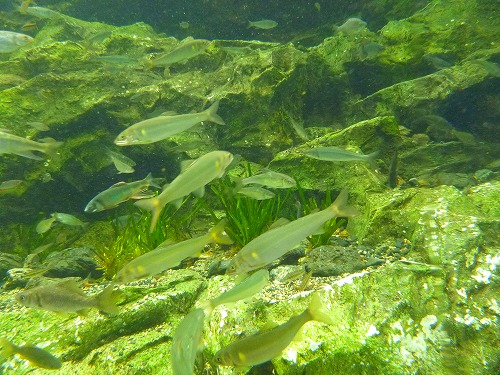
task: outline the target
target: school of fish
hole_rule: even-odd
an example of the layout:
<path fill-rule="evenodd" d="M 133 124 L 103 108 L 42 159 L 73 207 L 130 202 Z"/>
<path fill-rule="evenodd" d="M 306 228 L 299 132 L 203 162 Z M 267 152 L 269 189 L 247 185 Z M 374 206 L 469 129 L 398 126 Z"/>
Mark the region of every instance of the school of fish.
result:
<path fill-rule="evenodd" d="M 174 374 L 193 374 L 197 355 L 203 346 L 204 323 L 218 306 L 247 299 L 260 292 L 269 282 L 268 266 L 318 230 L 333 217 L 353 217 L 359 214 L 358 210 L 347 205 L 348 193 L 344 188 L 330 207 L 273 228 L 249 242 L 232 258 L 226 274 L 244 277 L 241 282 L 187 314 L 175 330 L 171 347 L 171 364 Z M 197 256 L 209 244 L 233 244 L 232 240 L 224 231 L 224 220 L 220 220 L 207 234 L 176 243 L 164 242 L 154 249 L 132 260 L 118 271 L 112 282 L 96 295 L 87 295 L 75 280 L 65 280 L 36 286 L 17 293 L 15 300 L 25 307 L 55 312 L 84 314 L 92 308 L 108 314 L 119 314 L 117 286 L 157 275 L 180 264 L 184 259 Z M 184 161 L 180 174 L 164 187 L 150 173 L 142 180 L 117 183 L 95 195 L 82 210 L 89 214 L 111 209 L 126 201 L 136 200 L 135 207 L 151 213 L 151 232 L 155 227 L 162 211 L 167 204 L 179 205 L 183 198 L 192 193 L 203 198 L 206 185 L 223 176 L 234 159 L 234 154 L 224 150 L 216 150 L 205 154 L 193 161 Z M 313 320 L 329 324 L 333 321 L 323 309 L 319 293 L 314 293 L 307 309 L 275 328 L 240 339 L 219 350 L 214 356 L 214 362 L 222 366 L 251 366 L 265 362 L 279 355 L 290 343 L 304 324 Z M 118 134 L 114 142 L 118 146 L 131 146 L 148 144 L 161 141 L 206 122 L 225 125 L 224 121 L 217 113 L 220 103 L 216 101 L 202 112 L 182 114 L 166 113 L 131 125 Z M 292 177 L 265 168 L 260 173 L 237 181 L 236 194 L 258 200 L 271 199 L 275 194 L 268 189 L 288 189 L 296 187 L 297 183 Z M 63 143 L 49 138 L 36 142 L 0 129 L 0 154 L 13 154 L 36 160 L 42 160 L 41 153 L 53 158 Z M 42 348 L 31 344 L 17 345 L 4 338 L 0 338 L 0 356 L 5 358 L 17 355 L 35 366 L 47 369 L 60 369 L 64 363 Z M 151 60 L 152 67 L 166 68 L 204 53 L 212 43 L 208 40 L 188 38 L 169 51 Z M 329 161 L 361 161 L 375 164 L 377 153 L 365 155 L 333 147 L 323 147 L 308 150 L 304 156 Z M 50 217 L 39 222 L 35 230 L 41 235 L 57 224 L 69 225 L 85 229 L 87 224 L 73 215 L 55 212 Z M 31 36 L 9 31 L 0 31 L 0 53 L 12 53 L 34 41 Z M 119 173 L 133 173 L 136 163 L 124 155 L 108 149 L 106 155 Z M 49 9 L 30 5 L 29 0 L 20 7 L 19 12 L 41 18 L 54 19 L 63 15 Z M 351 19 L 337 29 L 345 33 L 359 33 L 366 25 L 363 20 Z M 249 21 L 248 26 L 266 31 L 277 27 L 278 23 L 272 20 Z M 0 189 L 11 189 L 21 185 L 21 179 L 3 182 Z"/>

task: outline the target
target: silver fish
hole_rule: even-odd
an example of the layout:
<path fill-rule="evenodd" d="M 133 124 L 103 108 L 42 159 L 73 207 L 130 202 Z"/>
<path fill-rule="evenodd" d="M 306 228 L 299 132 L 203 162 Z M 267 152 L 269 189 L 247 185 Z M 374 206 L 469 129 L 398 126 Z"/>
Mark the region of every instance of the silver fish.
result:
<path fill-rule="evenodd" d="M 347 217 L 352 217 L 358 215 L 358 210 L 347 205 L 348 192 L 344 188 L 332 205 L 321 211 L 310 214 L 268 231 L 255 238 L 243 247 L 232 259 L 228 267 L 227 274 L 244 274 L 248 272 L 265 266 L 282 256 L 292 248 L 299 244 L 304 239 L 318 231 L 326 221 L 338 216 Z"/>
<path fill-rule="evenodd" d="M 56 283 L 34 287 L 19 293 L 15 296 L 16 301 L 24 306 L 48 311 L 69 313 L 74 312 L 81 312 L 90 308 L 95 308 L 108 313 L 117 313 L 118 309 L 113 300 L 113 288 L 111 284 L 103 290 L 100 294 L 93 296 L 86 295 L 79 287 L 74 280 L 65 280 Z"/>
<path fill-rule="evenodd" d="M 169 184 L 164 189 L 161 194 L 156 197 L 148 199 L 144 199 L 134 204 L 140 208 L 152 212 L 151 226 L 149 230 L 153 231 L 161 212 L 167 203 L 172 202 L 178 202 L 188 194 L 193 193 L 201 197 L 204 195 L 204 186 L 213 180 L 222 177 L 226 169 L 231 163 L 233 159 L 233 155 L 226 151 L 212 151 L 202 156 L 194 161 Z"/>
<path fill-rule="evenodd" d="M 27 35 L 20 33 L 9 31 L 0 30 L 0 53 L 8 53 L 13 52 L 17 50 L 23 46 L 29 43 L 33 42 L 33 38 Z"/>
<path fill-rule="evenodd" d="M 152 60 L 151 62 L 153 66 L 158 67 L 167 67 L 173 64 L 184 61 L 201 54 L 206 50 L 210 43 L 210 41 L 201 39 L 192 39 L 181 42 L 179 46 L 175 48 L 171 51 Z"/>
<path fill-rule="evenodd" d="M 94 197 L 87 205 L 84 210 L 86 212 L 97 212 L 116 207 L 117 205 L 130 199 L 141 199 L 152 196 L 153 194 L 144 193 L 149 186 L 153 186 L 160 187 L 155 184 L 155 181 L 150 172 L 145 179 L 128 183 L 120 182 L 101 192 Z"/>
<path fill-rule="evenodd" d="M 325 161 L 361 161 L 369 163 L 376 168 L 377 168 L 375 161 L 379 154 L 379 150 L 367 155 L 335 147 L 316 147 L 305 152 L 305 156 L 312 158 Z"/>
<path fill-rule="evenodd" d="M 173 375 L 194 375 L 194 367 L 197 354 L 202 346 L 202 337 L 205 314 L 203 309 L 195 309 L 185 316 L 176 329 L 173 337 L 171 349 L 171 360 Z"/>
<path fill-rule="evenodd" d="M 285 174 L 273 171 L 268 169 L 264 169 L 262 173 L 248 177 L 242 180 L 242 185 L 252 184 L 256 184 L 264 186 L 271 188 L 291 188 L 296 186 L 296 181 L 291 177 Z"/>
<path fill-rule="evenodd" d="M 216 101 L 209 108 L 202 112 L 190 114 L 160 116 L 145 120 L 130 126 L 118 135 L 114 142 L 116 145 L 123 146 L 154 143 L 186 130 L 203 121 L 208 121 L 223 125 L 225 124 L 222 118 L 216 114 L 220 103 Z"/>
<path fill-rule="evenodd" d="M 245 196 L 255 200 L 265 200 L 273 198 L 275 195 L 274 193 L 270 191 L 259 186 L 245 186 L 238 190 L 237 191 L 237 195 Z"/>
<path fill-rule="evenodd" d="M 312 320 L 319 321 L 328 324 L 333 324 L 333 320 L 322 308 L 321 301 L 317 292 L 313 297 L 309 307 L 302 313 L 291 318 L 286 322 L 269 330 L 252 335 L 232 343 L 217 352 L 214 357 L 214 360 L 217 364 L 227 366 L 253 366 L 267 361 L 278 356 L 290 343 L 304 324 Z"/>
<path fill-rule="evenodd" d="M 62 143 L 54 140 L 50 138 L 37 142 L 20 137 L 6 132 L 0 131 L 0 155 L 10 153 L 36 160 L 42 160 L 41 157 L 32 152 L 36 151 L 51 155 L 55 154 L 56 150 Z"/>
<path fill-rule="evenodd" d="M 40 368 L 49 369 L 59 369 L 62 365 L 61 361 L 47 351 L 31 344 L 26 344 L 19 346 L 15 345 L 6 339 L 4 338 L 0 338 L 0 357 L 6 358 L 16 354 L 28 361 L 32 365 Z"/>
<path fill-rule="evenodd" d="M 265 30 L 272 29 L 279 25 L 278 24 L 276 21 L 267 19 L 263 19 L 265 20 L 253 21 L 249 21 L 248 27 L 252 27 Z"/>

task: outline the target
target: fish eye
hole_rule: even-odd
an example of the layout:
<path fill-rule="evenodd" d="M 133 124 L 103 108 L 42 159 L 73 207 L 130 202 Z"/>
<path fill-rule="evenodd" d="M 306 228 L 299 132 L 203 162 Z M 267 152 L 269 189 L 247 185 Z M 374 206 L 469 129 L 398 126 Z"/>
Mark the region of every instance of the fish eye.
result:
<path fill-rule="evenodd" d="M 25 296 L 24 294 L 20 293 L 17 295 L 17 299 L 20 301 L 24 301 L 26 297 Z"/>

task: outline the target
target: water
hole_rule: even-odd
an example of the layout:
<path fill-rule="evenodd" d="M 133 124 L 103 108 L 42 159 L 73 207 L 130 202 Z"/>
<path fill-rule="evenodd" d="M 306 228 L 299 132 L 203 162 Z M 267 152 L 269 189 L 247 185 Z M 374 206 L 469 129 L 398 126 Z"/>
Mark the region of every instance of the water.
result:
<path fill-rule="evenodd" d="M 348 204 L 362 212 L 357 217 L 332 219 L 271 266 L 271 283 L 252 300 L 218 309 L 206 321 L 196 363 L 188 365 L 197 374 L 289 374 L 304 370 L 315 374 L 497 374 L 500 370 L 498 333 L 499 201 L 500 56 L 497 44 L 500 36 L 500 14 L 495 0 L 473 3 L 453 0 L 401 2 L 303 1 L 123 1 L 108 3 L 77 1 L 47 1 L 34 4 L 0 3 L 3 30 L 25 33 L 35 39 L 12 52 L 0 54 L 0 129 L 20 137 L 15 147 L 34 150 L 42 161 L 12 154 L 0 137 L 0 183 L 15 180 L 0 187 L 0 276 L 5 289 L 0 295 L 3 310 L 0 325 L 16 346 L 24 342 L 40 345 L 62 360 L 65 373 L 172 373 L 170 348 L 173 331 L 185 314 L 233 286 L 235 279 L 224 275 L 229 260 L 247 243 L 272 227 L 326 209 L 345 187 L 349 192 Z M 121 286 L 124 295 L 118 316 L 103 316 L 96 312 L 64 321 L 52 314 L 19 307 L 13 296 L 31 279 L 94 276 L 96 284 L 83 290 L 89 295 L 100 291 L 126 263 L 168 241 L 180 241 L 203 235 L 223 217 L 235 245 L 207 245 L 203 254 L 160 276 Z M 248 369 L 218 366 L 212 358 L 219 349 L 262 328 L 269 319 L 280 325 L 309 306 L 311 292 L 318 291 L 335 324 L 306 323 L 305 334 L 271 362 Z M 263 167 L 293 177 L 298 185 L 281 189 L 267 186 L 275 197 L 256 200 L 237 194 L 245 177 L 264 172 Z M 136 200 L 152 198 L 188 169 L 196 171 L 180 179 L 179 206 L 169 203 L 159 214 L 159 222 L 150 233 L 151 214 L 133 204 Z M 165 140 L 121 147 L 113 142 L 124 129 L 147 119 L 170 129 Z M 314 147 L 336 147 L 367 155 L 379 151 L 375 162 L 310 159 L 305 154 Z M 84 227 L 56 221 L 46 233 L 37 233 L 37 224 L 57 212 L 70 214 L 87 223 Z M 90 199 L 110 188 L 115 207 L 95 213 L 83 212 Z M 232 164 L 215 160 L 200 169 L 188 162 L 218 150 L 231 152 Z M 5 374 L 25 373 L 30 366 L 11 358 L 0 363 Z M 138 190 L 116 188 L 145 178 L 150 172 L 155 179 Z M 129 167 L 117 171 L 108 150 L 122 154 Z M 204 111 L 219 100 L 217 114 L 223 122 Z M 42 143 L 63 142 L 54 153 Z M 152 128 L 146 127 L 138 134 L 146 138 Z M 259 27 L 249 27 L 249 21 L 262 21 Z M 25 139 L 43 142 L 31 147 Z"/>

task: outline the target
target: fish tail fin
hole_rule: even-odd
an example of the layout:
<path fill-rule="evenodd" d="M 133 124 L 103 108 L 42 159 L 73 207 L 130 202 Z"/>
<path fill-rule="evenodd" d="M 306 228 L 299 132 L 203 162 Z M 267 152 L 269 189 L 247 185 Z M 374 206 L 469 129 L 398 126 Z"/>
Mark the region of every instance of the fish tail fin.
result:
<path fill-rule="evenodd" d="M 336 217 L 354 217 L 360 214 L 359 210 L 347 204 L 348 194 L 348 189 L 344 188 L 330 207 L 336 212 Z"/>
<path fill-rule="evenodd" d="M 154 228 L 155 228 L 159 218 L 161 212 L 163 208 L 160 201 L 158 197 L 152 197 L 154 198 L 144 199 L 140 200 L 134 203 L 137 207 L 148 211 L 152 213 L 150 228 L 150 232 L 153 232 Z"/>
<path fill-rule="evenodd" d="M 225 123 L 223 119 L 216 113 L 219 107 L 219 101 L 215 101 L 206 111 L 208 117 L 207 120 L 221 125 L 225 125 Z"/>
<path fill-rule="evenodd" d="M 229 245 L 234 243 L 234 241 L 224 232 L 224 228 L 226 223 L 226 219 L 223 219 L 214 227 L 210 230 L 209 234 L 212 241 L 212 242 L 220 244 L 225 244 Z"/>
<path fill-rule="evenodd" d="M 50 156 L 53 157 L 56 153 L 57 149 L 61 146 L 63 142 L 58 142 L 51 138 L 45 138 L 39 141 L 44 144 L 44 152 Z"/>
<path fill-rule="evenodd" d="M 111 314 L 116 314 L 120 311 L 116 304 L 118 301 L 118 293 L 114 294 L 114 284 L 110 284 L 99 294 L 96 297 L 97 304 L 97 308 L 101 311 Z"/>
<path fill-rule="evenodd" d="M 0 338 L 0 347 L 1 345 L 0 354 L 0 358 L 7 358 L 14 354 L 16 346 L 4 338 Z"/>
<path fill-rule="evenodd" d="M 376 164 L 376 160 L 380 154 L 380 150 L 378 150 L 374 152 L 367 155 L 366 154 L 366 159 L 374 169 L 378 169 L 378 165 Z"/>
<path fill-rule="evenodd" d="M 311 320 L 316 320 L 314 321 L 322 322 L 328 324 L 333 324 L 334 322 L 332 318 L 323 308 L 322 302 L 319 293 L 314 293 L 311 301 L 307 310 L 310 315 Z"/>

